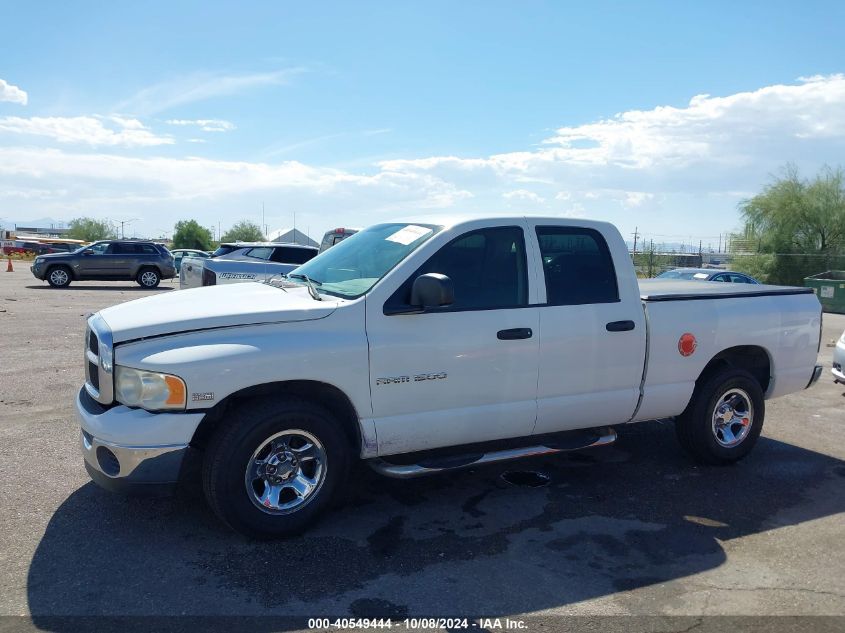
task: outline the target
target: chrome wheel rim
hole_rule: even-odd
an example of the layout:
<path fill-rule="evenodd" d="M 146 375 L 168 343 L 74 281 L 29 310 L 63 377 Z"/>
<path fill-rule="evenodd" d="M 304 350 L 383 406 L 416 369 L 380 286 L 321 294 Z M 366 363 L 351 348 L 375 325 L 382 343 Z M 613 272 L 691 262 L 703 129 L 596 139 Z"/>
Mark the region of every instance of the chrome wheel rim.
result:
<path fill-rule="evenodd" d="M 738 445 L 748 436 L 753 423 L 753 403 L 748 393 L 741 389 L 735 388 L 729 390 L 723 394 L 716 406 L 712 418 L 712 432 L 719 445 L 730 448 Z"/>
<path fill-rule="evenodd" d="M 56 269 L 50 273 L 50 278 L 53 283 L 57 285 L 65 285 L 68 280 L 68 275 L 66 271 L 62 269 Z"/>
<path fill-rule="evenodd" d="M 248 495 L 253 504 L 265 513 L 277 515 L 295 513 L 316 497 L 324 482 L 326 470 L 326 451 L 320 441 L 313 435 L 303 430 L 293 429 L 283 431 L 268 438 L 255 451 L 246 465 L 245 484 Z"/>
<path fill-rule="evenodd" d="M 142 284 L 149 287 L 154 286 L 157 280 L 157 275 L 151 271 L 147 271 L 142 274 L 141 279 Z"/>

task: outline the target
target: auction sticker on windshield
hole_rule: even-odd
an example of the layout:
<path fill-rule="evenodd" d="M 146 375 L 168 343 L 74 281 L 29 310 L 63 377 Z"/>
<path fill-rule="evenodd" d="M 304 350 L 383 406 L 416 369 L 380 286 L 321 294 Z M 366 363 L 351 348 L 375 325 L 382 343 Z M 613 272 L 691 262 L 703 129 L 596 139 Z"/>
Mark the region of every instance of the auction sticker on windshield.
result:
<path fill-rule="evenodd" d="M 416 225 L 408 225 L 389 236 L 385 238 L 388 241 L 392 241 L 404 245 L 408 245 L 431 232 L 432 229 Z"/>

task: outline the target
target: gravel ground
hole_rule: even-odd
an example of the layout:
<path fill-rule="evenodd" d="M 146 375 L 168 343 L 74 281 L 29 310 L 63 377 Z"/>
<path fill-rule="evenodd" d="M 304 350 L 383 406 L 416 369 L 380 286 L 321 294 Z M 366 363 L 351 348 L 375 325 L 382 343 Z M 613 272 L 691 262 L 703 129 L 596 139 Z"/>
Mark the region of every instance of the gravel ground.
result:
<path fill-rule="evenodd" d="M 831 382 L 831 343 L 845 328 L 845 315 L 825 315 L 821 358 L 826 372 L 813 389 L 770 402 L 762 439 L 751 456 L 739 464 L 723 468 L 695 467 L 680 451 L 669 421 L 623 427 L 615 446 L 561 457 L 535 459 L 413 481 L 384 480 L 362 466 L 355 471 L 347 502 L 303 537 L 272 543 L 251 542 L 222 528 L 191 485 L 171 499 L 127 498 L 105 492 L 88 481 L 77 446 L 78 428 L 71 402 L 83 379 L 82 342 L 84 316 L 101 308 L 150 294 L 131 283 L 79 283 L 58 291 L 33 278 L 26 265 L 16 263 L 16 272 L 0 274 L 0 615 L 24 615 L 27 619 L 0 619 L 0 631 L 20 622 L 52 630 L 78 629 L 79 621 L 49 618 L 60 615 L 146 615 L 215 614 L 266 616 L 508 616 L 546 627 L 558 615 L 845 615 L 845 387 Z M 505 470 L 540 470 L 551 478 L 545 487 L 513 486 L 500 477 Z M 818 628 L 842 625 L 840 620 L 814 620 Z M 157 292 L 175 292 L 179 284 L 165 281 Z M 265 628 L 258 619 L 251 630 Z"/>

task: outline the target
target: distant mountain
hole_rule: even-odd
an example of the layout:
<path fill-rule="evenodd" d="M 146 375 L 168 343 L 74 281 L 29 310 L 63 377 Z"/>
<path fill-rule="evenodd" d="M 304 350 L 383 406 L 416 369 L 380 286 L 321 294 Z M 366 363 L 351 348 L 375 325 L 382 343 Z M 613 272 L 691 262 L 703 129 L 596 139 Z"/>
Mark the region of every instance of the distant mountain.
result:
<path fill-rule="evenodd" d="M 16 226 L 21 227 L 49 228 L 52 227 L 67 227 L 67 221 L 60 221 L 53 218 L 45 217 L 46 218 L 24 219 L 11 219 L 3 218 L 0 222 L 0 226 L 6 229 L 15 229 Z"/>

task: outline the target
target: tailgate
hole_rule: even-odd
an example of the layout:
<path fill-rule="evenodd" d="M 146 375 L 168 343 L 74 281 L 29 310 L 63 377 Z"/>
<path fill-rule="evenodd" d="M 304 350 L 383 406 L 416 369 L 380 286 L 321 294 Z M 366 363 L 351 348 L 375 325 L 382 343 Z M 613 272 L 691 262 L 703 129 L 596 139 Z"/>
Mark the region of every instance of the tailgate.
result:
<path fill-rule="evenodd" d="M 180 289 L 202 287 L 202 272 L 205 260 L 204 258 L 185 257 L 182 260 L 180 270 Z"/>

